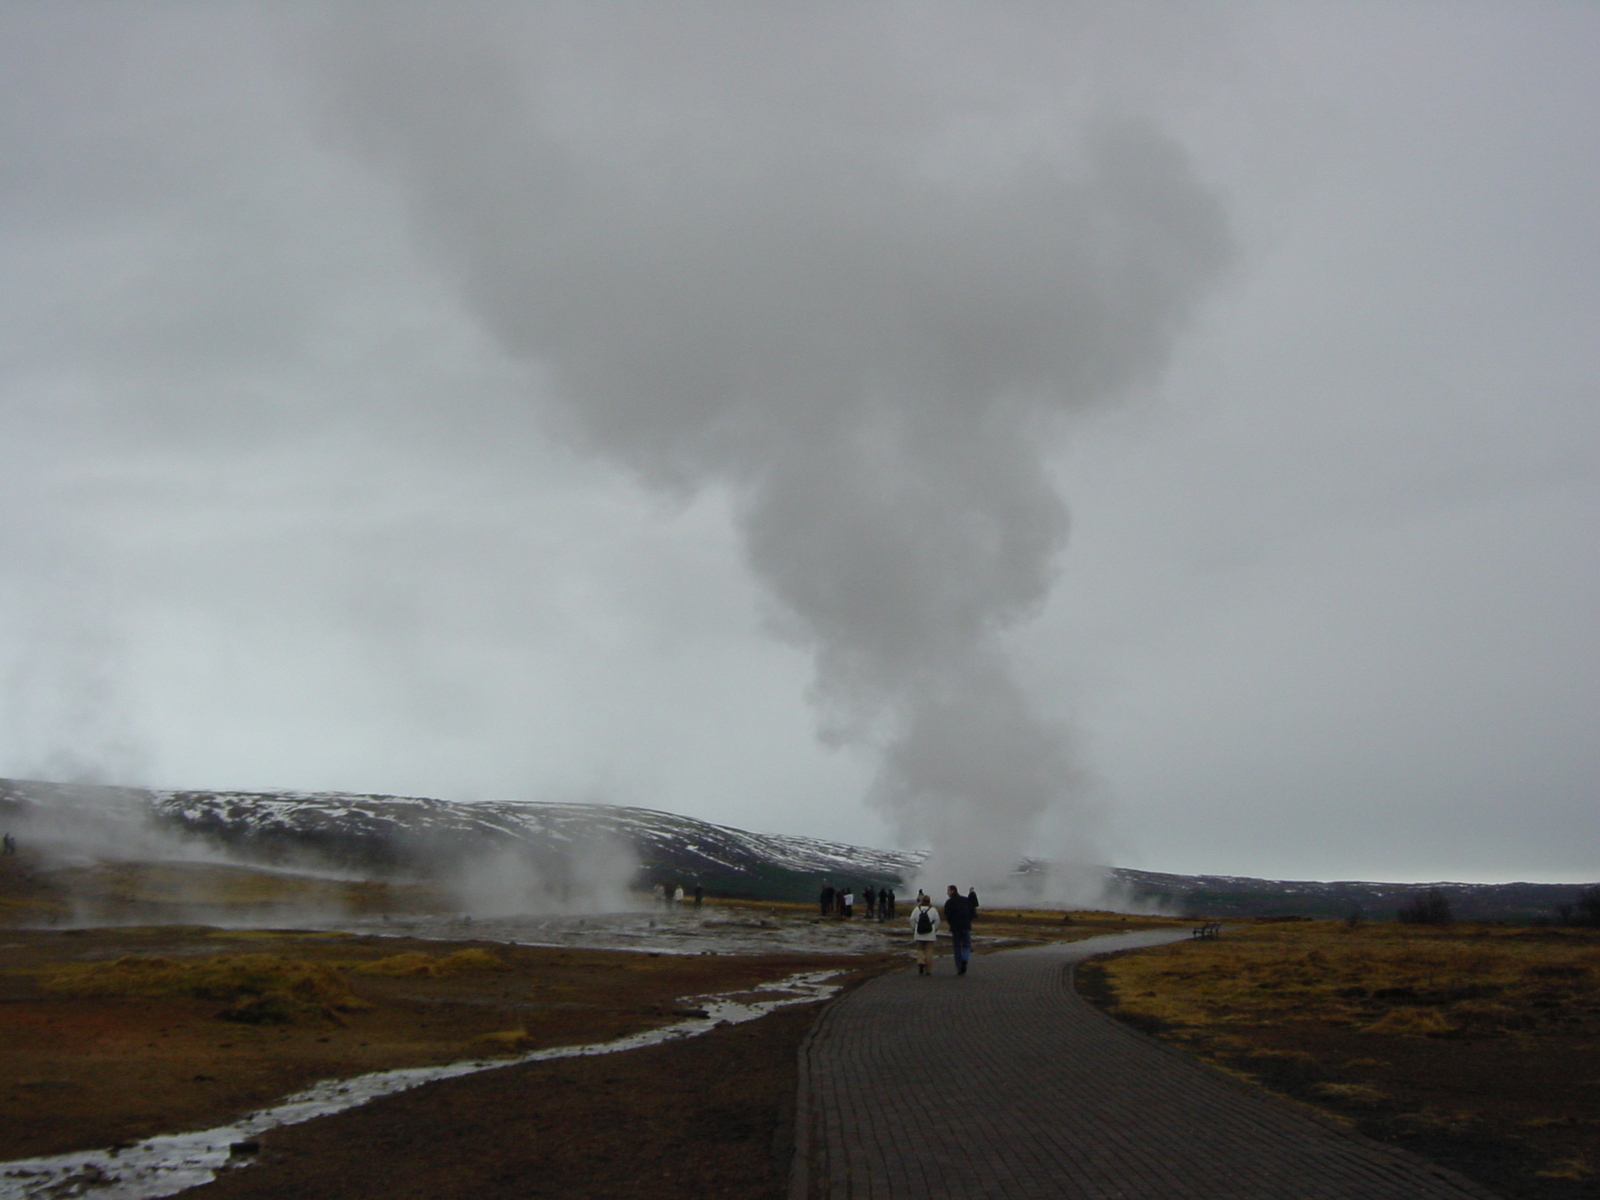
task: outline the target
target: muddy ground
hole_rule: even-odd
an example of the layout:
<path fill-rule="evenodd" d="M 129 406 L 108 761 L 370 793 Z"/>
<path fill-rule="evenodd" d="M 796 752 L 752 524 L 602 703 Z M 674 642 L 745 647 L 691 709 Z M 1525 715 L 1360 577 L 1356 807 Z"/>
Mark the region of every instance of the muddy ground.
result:
<path fill-rule="evenodd" d="M 273 1103 L 316 1081 L 401 1066 L 428 1065 L 554 1046 L 593 1043 L 681 1021 L 697 996 L 732 992 L 799 973 L 837 967 L 844 987 L 910 961 L 902 939 L 821 923 L 803 907 L 729 904 L 703 915 L 708 945 L 780 924 L 800 951 L 786 954 L 654 953 L 358 933 L 164 926 L 63 929 L 0 929 L 0 1161 L 130 1144 L 156 1134 L 212 1127 Z M 617 1196 L 763 1198 L 784 1196 L 798 1048 L 819 1007 L 808 1003 L 687 1040 L 611 1055 L 522 1064 L 434 1084 L 262 1136 L 258 1151 L 205 1189 L 212 1195 L 445 1197 L 460 1195 L 598 1197 Z M 1127 928 L 1124 916 L 990 913 L 982 936 L 992 944 L 1087 936 Z M 836 941 L 854 953 L 819 952 Z M 277 1003 L 263 1000 L 287 978 Z"/>
<path fill-rule="evenodd" d="M 0 1161 L 129 1143 L 159 1133 L 209 1127 L 271 1103 L 315 1081 L 394 1067 L 442 1063 L 491 1054 L 602 1041 L 681 1020 L 694 996 L 728 992 L 831 965 L 855 976 L 881 967 L 883 960 L 858 957 L 671 955 L 327 934 L 164 927 L 0 933 Z M 150 964 L 183 983 L 185 971 L 215 963 L 290 964 L 303 971 L 332 968 L 348 993 L 307 994 L 299 1004 L 261 1006 L 258 993 L 223 994 L 215 984 L 168 994 L 146 995 L 149 971 L 127 972 L 130 965 Z M 746 1086 L 697 1068 L 638 1089 L 665 1096 L 690 1095 L 716 1078 L 715 1091 Z M 768 1018 L 744 1039 L 789 1038 L 791 1021 Z M 568 1108 L 538 1105 L 545 1125 Z M 499 1095 L 503 1080 L 483 1084 L 485 1096 Z M 574 1079 L 591 1070 L 587 1063 L 570 1068 Z M 415 1135 L 396 1132 L 399 1142 L 417 1143 Z M 429 1138 L 445 1136 L 436 1119 Z M 612 1065 L 607 1072 L 645 1070 Z M 463 1080 L 465 1095 L 480 1085 Z"/>
<path fill-rule="evenodd" d="M 426 1200 L 460 1197 L 582 1197 L 669 1200 L 782 1200 L 792 1144 L 798 1046 L 816 1015 L 814 1004 L 789 1009 L 692 1039 L 608 1056 L 529 1064 L 426 1086 L 327 1118 L 276 1131 L 264 1138 L 258 1164 L 225 1174 L 192 1194 L 199 1200 L 249 1200 L 293 1196 L 300 1200 L 341 1200 L 378 1194 L 390 1200 Z"/>
<path fill-rule="evenodd" d="M 45 871 L 20 855 L 0 883 L 0 998 L 0 1161 L 133 1144 L 152 1135 L 216 1127 L 322 1080 L 607 1040 L 679 1022 L 698 996 L 730 993 L 799 973 L 836 966 L 845 987 L 908 961 L 901 925 L 818 921 L 808 906 L 719 904 L 700 914 L 646 912 L 565 921 L 465 922 L 424 889 L 282 877 L 212 864 L 99 864 Z M 693 1038 L 613 1055 L 521 1064 L 430 1084 L 332 1116 L 268 1132 L 254 1151 L 202 1191 L 212 1196 L 560 1197 L 771 1198 L 785 1196 L 798 1048 L 819 1007 L 809 1003 Z M 986 913 L 981 938 L 995 943 L 1085 937 L 1147 922 L 1108 914 Z M 277 912 L 340 909 L 351 927 L 330 931 L 254 927 Z M 177 924 L 201 902 L 228 926 Z M 679 953 L 586 948 L 590 939 L 617 946 L 656 942 Z M 504 937 L 560 943 L 509 946 Z"/>

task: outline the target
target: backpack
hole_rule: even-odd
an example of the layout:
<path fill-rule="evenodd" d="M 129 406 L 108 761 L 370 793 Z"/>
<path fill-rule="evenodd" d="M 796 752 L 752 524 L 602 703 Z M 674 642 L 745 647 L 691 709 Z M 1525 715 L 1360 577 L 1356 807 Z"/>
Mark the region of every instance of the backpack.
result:
<path fill-rule="evenodd" d="M 932 932 L 933 928 L 928 909 L 925 907 L 919 910 L 919 914 L 916 926 L 916 932 L 919 934 L 928 934 Z"/>

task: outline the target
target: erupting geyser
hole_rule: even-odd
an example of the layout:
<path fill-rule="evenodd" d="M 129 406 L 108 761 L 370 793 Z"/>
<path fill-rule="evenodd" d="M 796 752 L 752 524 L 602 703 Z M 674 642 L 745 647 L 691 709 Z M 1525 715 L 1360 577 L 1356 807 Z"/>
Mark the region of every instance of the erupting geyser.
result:
<path fill-rule="evenodd" d="M 1003 875 L 1030 845 L 1043 815 L 1076 804 L 1066 732 L 1019 688 L 997 638 L 1046 600 L 1069 522 L 1046 461 L 1063 416 L 1151 381 L 1232 255 L 1221 204 L 1192 174 L 1183 150 L 1145 120 L 1082 120 L 1073 145 L 1035 132 L 1013 97 L 917 85 L 919 69 L 961 74 L 960 55 L 927 56 L 872 14 L 711 8 L 631 11 L 628 23 L 574 24 L 564 9 L 540 17 L 498 10 L 472 24 L 442 13 L 348 13 L 324 31 L 318 92 L 332 128 L 399 183 L 424 238 L 485 328 L 542 380 L 537 397 L 572 441 L 675 494 L 717 484 L 732 494 L 748 563 L 786 614 L 784 633 L 812 650 L 821 735 L 875 753 L 881 766 L 869 799 L 890 816 L 906 846 L 927 846 L 969 879 Z M 842 79 L 876 79 L 875 89 L 836 90 Z M 971 128 L 1003 125 L 977 148 Z M 1091 847 L 1051 847 L 1093 862 Z"/>

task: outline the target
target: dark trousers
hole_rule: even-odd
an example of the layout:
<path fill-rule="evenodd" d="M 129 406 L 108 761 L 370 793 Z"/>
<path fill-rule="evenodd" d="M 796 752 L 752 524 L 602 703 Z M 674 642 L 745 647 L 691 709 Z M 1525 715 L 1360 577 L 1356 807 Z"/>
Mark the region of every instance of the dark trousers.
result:
<path fill-rule="evenodd" d="M 970 928 L 964 929 L 951 928 L 951 935 L 952 952 L 958 971 L 964 972 L 971 954 L 972 937 Z"/>

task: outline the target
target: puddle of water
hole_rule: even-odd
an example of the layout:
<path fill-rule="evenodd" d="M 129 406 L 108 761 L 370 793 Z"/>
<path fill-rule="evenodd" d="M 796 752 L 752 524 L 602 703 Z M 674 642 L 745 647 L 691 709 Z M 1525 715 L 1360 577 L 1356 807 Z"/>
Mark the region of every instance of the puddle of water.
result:
<path fill-rule="evenodd" d="M 681 909 L 581 915 L 534 915 L 471 919 L 440 916 L 411 916 L 386 920 L 369 918 L 325 924 L 320 927 L 366 934 L 376 933 L 445 940 L 475 939 L 570 948 L 635 950 L 671 954 L 709 953 L 743 955 L 781 953 L 856 954 L 878 952 L 910 935 L 905 921 L 825 920 L 788 913 L 769 916 L 719 914 L 714 910 Z"/>
<path fill-rule="evenodd" d="M 524 1063 L 623 1051 L 704 1034 L 721 1023 L 742 1023 L 782 1007 L 827 998 L 837 990 L 835 970 L 808 972 L 725 996 L 688 998 L 682 1004 L 704 1011 L 705 1015 L 603 1043 L 538 1050 L 514 1057 L 460 1062 L 436 1067 L 404 1068 L 320 1083 L 234 1123 L 201 1131 L 151 1138 L 125 1149 L 92 1151 L 0 1163 L 0 1200 L 65 1200 L 87 1195 L 99 1200 L 155 1200 L 213 1180 L 219 1171 L 249 1165 L 251 1152 L 239 1148 L 269 1130 L 340 1112 L 426 1083 Z M 763 998 L 735 1001 L 730 995 Z"/>

